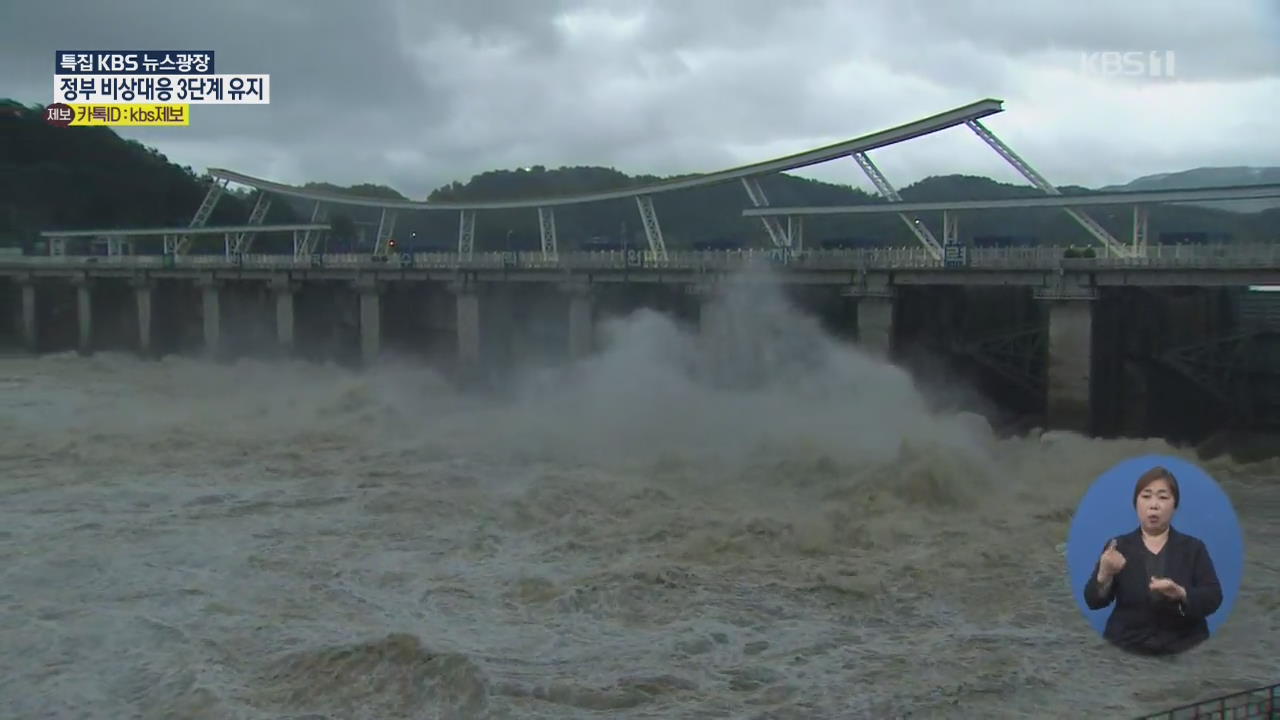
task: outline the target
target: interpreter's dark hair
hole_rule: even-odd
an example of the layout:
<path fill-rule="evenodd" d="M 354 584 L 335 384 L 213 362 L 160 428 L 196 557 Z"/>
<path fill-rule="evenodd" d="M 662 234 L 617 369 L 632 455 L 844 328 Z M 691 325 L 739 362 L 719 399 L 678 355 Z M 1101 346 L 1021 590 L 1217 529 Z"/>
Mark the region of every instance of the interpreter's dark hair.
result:
<path fill-rule="evenodd" d="M 1133 497 L 1133 504 L 1135 508 L 1137 500 L 1142 491 L 1154 482 L 1162 479 L 1168 482 L 1174 501 L 1175 510 L 1179 505 L 1180 495 L 1178 483 L 1173 474 L 1166 468 L 1159 466 L 1150 469 L 1140 476 L 1135 486 Z"/>

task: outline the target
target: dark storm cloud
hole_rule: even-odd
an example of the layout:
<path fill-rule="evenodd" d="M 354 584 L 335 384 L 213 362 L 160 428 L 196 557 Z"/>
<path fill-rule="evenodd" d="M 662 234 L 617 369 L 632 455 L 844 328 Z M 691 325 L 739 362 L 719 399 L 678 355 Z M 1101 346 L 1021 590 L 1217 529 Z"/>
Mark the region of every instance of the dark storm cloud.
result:
<path fill-rule="evenodd" d="M 557 51 L 560 36 L 555 25 L 555 18 L 576 4 L 568 0 L 543 0 L 479 2 L 472 0 L 436 0 L 424 3 L 413 0 L 394 0 L 392 6 L 405 31 L 405 41 L 411 44 L 416 40 L 428 39 L 434 35 L 462 35 L 479 44 L 504 45 L 532 55 L 545 54 Z"/>
<path fill-rule="evenodd" d="M 127 3 L 55 2 L 14 4 L 3 34 L 5 65 L 18 68 L 23 80 L 32 80 L 46 97 L 52 84 L 50 76 L 55 49 L 88 48 L 146 49 L 168 42 L 165 46 L 215 49 L 219 73 L 270 73 L 288 107 L 319 108 L 340 96 L 356 104 L 379 104 L 393 109 L 397 104 L 420 103 L 424 89 L 419 82 L 398 86 L 405 77 L 416 74 L 407 56 L 402 52 L 395 15 L 383 4 L 319 4 L 241 0 L 181 5 L 161 0 L 136 0 Z"/>
<path fill-rule="evenodd" d="M 0 31 L 0 61 L 6 69 L 4 92 L 30 103 L 49 101 L 53 50 L 69 48 L 213 48 L 221 71 L 272 74 L 270 106 L 198 106 L 188 129 L 122 129 L 186 165 L 228 167 L 285 181 L 383 182 L 419 199 L 439 185 L 490 169 L 530 165 L 611 165 L 631 173 L 700 172 L 788 153 L 866 133 L 987 97 L 1004 98 L 1009 112 L 988 122 L 1053 180 L 1086 184 L 1120 183 L 1136 175 L 1203 165 L 1280 164 L 1280 141 L 1266 125 L 1280 110 L 1280 12 L 1267 0 L 1217 4 L 1174 0 L 1040 2 L 775 0 L 632 1 L 540 0 L 376 0 L 360 3 L 271 1 L 181 4 L 142 0 L 127 3 L 31 2 L 12 6 Z M 900 185 L 937 172 L 981 172 L 1012 180 L 1011 171 L 972 135 L 958 130 L 877 152 L 876 160 Z M 1091 76 L 1080 64 L 1081 53 L 1102 50 L 1175 51 L 1178 79 L 1171 81 Z M 860 183 L 855 166 L 845 163 L 815 168 L 814 175 Z M 1208 109 L 1218 133 L 1205 134 Z"/>

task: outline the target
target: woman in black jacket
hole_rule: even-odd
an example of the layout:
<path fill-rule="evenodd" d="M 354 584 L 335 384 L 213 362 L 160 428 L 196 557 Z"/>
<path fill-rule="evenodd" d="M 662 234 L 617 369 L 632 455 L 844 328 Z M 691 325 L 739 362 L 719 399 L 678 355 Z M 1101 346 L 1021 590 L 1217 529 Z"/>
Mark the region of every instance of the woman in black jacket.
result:
<path fill-rule="evenodd" d="M 1142 474 L 1135 487 L 1133 502 L 1140 524 L 1134 531 L 1109 540 L 1084 589 L 1084 598 L 1089 608 L 1097 610 L 1115 602 L 1115 606 L 1106 624 L 1104 637 L 1123 649 L 1144 654 L 1169 654 L 1181 652 L 1198 644 L 1209 636 L 1206 618 L 1218 609 L 1222 601 L 1222 590 L 1206 546 L 1200 539 L 1176 531 L 1170 524 L 1180 499 L 1177 480 L 1166 468 L 1156 467 Z"/>

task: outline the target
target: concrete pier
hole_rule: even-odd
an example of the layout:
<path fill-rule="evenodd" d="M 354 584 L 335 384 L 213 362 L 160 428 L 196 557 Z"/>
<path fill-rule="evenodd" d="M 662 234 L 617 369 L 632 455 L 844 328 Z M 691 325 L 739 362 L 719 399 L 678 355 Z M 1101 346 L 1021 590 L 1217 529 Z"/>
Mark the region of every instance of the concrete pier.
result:
<path fill-rule="evenodd" d="M 894 326 L 893 322 L 894 312 L 893 298 L 889 296 L 865 296 L 857 299 L 857 329 L 859 345 L 869 354 L 886 359 L 890 357 L 893 349 Z"/>
<path fill-rule="evenodd" d="M 20 281 L 21 309 L 21 334 L 23 346 L 30 352 L 36 352 L 38 348 L 36 293 L 35 280 L 28 278 Z"/>
<path fill-rule="evenodd" d="M 145 357 L 151 357 L 153 353 L 153 333 L 152 328 L 153 312 L 152 308 L 153 292 L 153 286 L 151 282 L 143 280 L 133 283 L 136 304 L 139 353 Z"/>
<path fill-rule="evenodd" d="M 706 342 L 712 342 L 722 337 L 725 332 L 723 311 L 715 302 L 713 297 L 704 295 L 700 300 L 698 311 L 698 327 L 700 337 Z"/>
<path fill-rule="evenodd" d="M 725 380 L 728 369 L 728 346 L 731 340 L 731 329 L 727 309 L 717 296 L 713 288 L 707 287 L 696 291 L 699 296 L 698 317 L 698 326 L 700 341 L 703 347 L 703 372 L 707 378 L 717 382 Z"/>
<path fill-rule="evenodd" d="M 73 281 L 76 289 L 77 346 L 77 351 L 82 355 L 92 354 L 93 348 L 93 328 L 92 281 L 87 278 L 78 278 Z"/>
<path fill-rule="evenodd" d="M 272 282 L 271 287 L 275 300 L 275 321 L 277 345 L 280 351 L 287 356 L 293 354 L 295 347 L 295 297 L 297 285 L 285 280 Z"/>
<path fill-rule="evenodd" d="M 457 320 L 457 360 L 461 369 L 465 371 L 473 371 L 478 368 L 481 358 L 480 298 L 476 288 L 468 286 L 456 286 L 451 288 L 455 297 Z"/>
<path fill-rule="evenodd" d="M 204 349 L 207 356 L 213 358 L 219 357 L 221 349 L 221 316 L 220 287 L 218 282 L 211 278 L 203 278 L 198 282 L 201 290 Z"/>
<path fill-rule="evenodd" d="M 1047 392 L 1046 419 L 1049 427 L 1087 433 L 1091 431 L 1091 378 L 1093 302 L 1081 299 L 1049 301 L 1048 324 L 1048 351 L 1046 381 Z"/>
<path fill-rule="evenodd" d="M 376 362 L 381 350 L 381 300 L 379 292 L 379 286 L 373 282 L 359 282 L 356 286 L 359 296 L 359 320 L 361 359 L 365 365 L 370 365 Z"/>
<path fill-rule="evenodd" d="M 571 360 L 577 360 L 586 357 L 593 351 L 594 339 L 594 301 L 591 288 L 585 285 L 571 284 L 563 288 L 569 297 L 568 338 L 568 352 Z"/>

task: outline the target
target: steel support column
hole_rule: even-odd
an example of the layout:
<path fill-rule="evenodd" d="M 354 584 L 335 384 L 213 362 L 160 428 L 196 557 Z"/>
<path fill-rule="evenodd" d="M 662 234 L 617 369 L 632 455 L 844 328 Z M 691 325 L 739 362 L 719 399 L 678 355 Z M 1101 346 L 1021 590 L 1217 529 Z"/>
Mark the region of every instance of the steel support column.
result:
<path fill-rule="evenodd" d="M 793 239 L 789 231 L 784 231 L 778 218 L 774 216 L 761 216 L 761 219 L 773 245 L 780 248 L 789 248 L 793 246 Z M 757 178 L 753 176 L 741 177 L 741 181 L 754 207 L 767 207 L 769 202 Z"/>
<path fill-rule="evenodd" d="M 655 260 L 667 260 L 667 254 L 661 229 L 651 196 L 647 195 L 637 195 L 636 200 L 650 250 Z"/>
<path fill-rule="evenodd" d="M 788 216 L 787 234 L 791 241 L 792 245 L 792 249 L 798 251 L 803 250 L 803 243 L 804 239 L 803 234 L 803 216 L 796 215 L 794 216 Z"/>
<path fill-rule="evenodd" d="M 1132 251 L 1136 256 L 1145 253 L 1147 247 L 1148 231 L 1148 206 L 1138 204 L 1133 207 L 1133 224 Z"/>
<path fill-rule="evenodd" d="M 943 210 L 943 245 L 954 245 L 959 244 L 958 221 L 958 215 L 955 211 Z"/>
<path fill-rule="evenodd" d="M 475 210 L 461 210 L 459 218 L 458 253 L 461 259 L 471 259 L 473 255 L 475 228 Z"/>
<path fill-rule="evenodd" d="M 966 125 L 1021 174 L 1037 188 L 1050 195 L 1061 195 L 1060 191 L 1026 162 L 978 120 L 967 120 Z M 1091 217 L 1082 211 L 1075 208 L 1068 207 L 1063 209 L 1110 252 L 1117 257 L 1126 257 L 1130 254 L 1125 247 Z"/>
<path fill-rule="evenodd" d="M 902 203 L 902 198 L 865 152 L 855 152 L 852 156 L 881 194 L 891 203 Z M 910 216 L 905 213 L 899 213 L 900 218 L 935 259 L 942 259 L 943 253 L 941 246 L 923 221 L 916 217 Z"/>
<path fill-rule="evenodd" d="M 552 261 L 556 260 L 558 256 L 558 248 L 554 208 L 548 207 L 538 207 L 542 251 L 544 259 Z"/>

